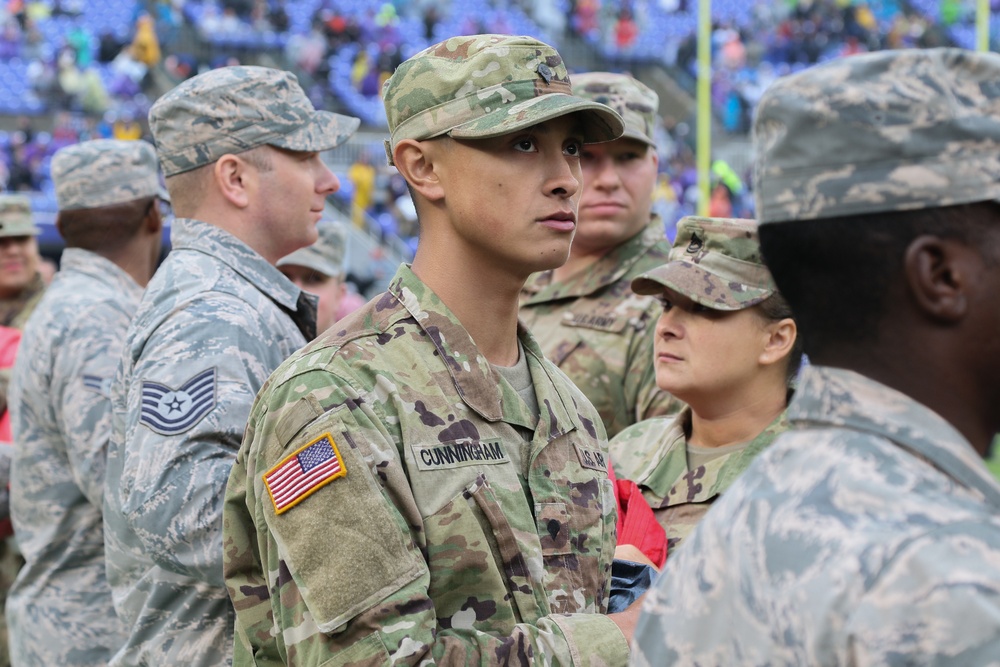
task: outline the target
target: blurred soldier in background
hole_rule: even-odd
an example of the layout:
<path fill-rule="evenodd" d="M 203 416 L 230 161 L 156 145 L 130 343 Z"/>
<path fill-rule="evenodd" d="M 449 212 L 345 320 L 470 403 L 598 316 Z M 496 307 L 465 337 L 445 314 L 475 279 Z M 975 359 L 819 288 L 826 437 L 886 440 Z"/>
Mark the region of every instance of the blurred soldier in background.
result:
<path fill-rule="evenodd" d="M 321 221 L 317 226 L 318 240 L 310 246 L 296 251 L 278 261 L 277 266 L 284 275 L 303 291 L 315 295 L 318 299 L 316 323 L 317 334 L 325 331 L 337 321 L 340 307 L 346 291 L 344 280 L 344 260 L 346 240 L 346 230 L 338 223 L 331 221 Z"/>
<path fill-rule="evenodd" d="M 159 201 L 167 198 L 160 184 L 154 148 L 144 141 L 95 140 L 66 147 L 54 155 L 51 168 L 59 207 L 57 226 L 66 243 L 60 271 L 27 324 L 11 387 L 11 406 L 15 447 L 11 488 L 11 512 L 18 544 L 26 561 L 8 597 L 7 609 L 13 665 L 104 666 L 125 640 L 124 626 L 115 614 L 105 572 L 103 529 L 101 515 L 107 446 L 111 430 L 109 388 L 120 357 L 124 336 L 159 258 L 162 235 Z"/>
<path fill-rule="evenodd" d="M 150 110 L 150 124 L 176 216 L 171 229 L 172 250 L 149 285 L 126 339 L 122 362 L 112 390 L 113 424 L 105 492 L 105 536 L 108 573 L 117 612 L 128 625 L 128 639 L 110 664 L 218 666 L 231 662 L 234 612 L 222 579 L 222 506 L 225 484 L 242 437 L 253 398 L 273 369 L 315 334 L 315 298 L 304 294 L 273 266 L 279 259 L 317 240 L 316 226 L 328 197 L 340 185 L 319 154 L 345 141 L 359 121 L 314 109 L 293 75 L 279 70 L 241 66 L 216 69 L 188 80 L 159 99 Z"/>
<path fill-rule="evenodd" d="M 653 137 L 657 121 L 658 96 L 645 85 L 628 75 L 597 72 L 573 76 L 573 94 L 611 106 L 624 118 L 626 127 L 624 136 L 614 141 L 584 146 L 582 157 L 584 190 L 580 198 L 578 224 L 569 259 L 563 266 L 535 275 L 522 290 L 520 318 L 536 337 L 544 354 L 571 378 L 597 408 L 610 438 L 629 425 L 653 416 L 671 415 L 679 411 L 683 404 L 656 386 L 653 361 L 653 338 L 660 307 L 654 297 L 635 295 L 630 288 L 631 279 L 665 262 L 670 249 L 662 220 L 651 212 L 652 194 L 656 184 L 658 159 Z"/>

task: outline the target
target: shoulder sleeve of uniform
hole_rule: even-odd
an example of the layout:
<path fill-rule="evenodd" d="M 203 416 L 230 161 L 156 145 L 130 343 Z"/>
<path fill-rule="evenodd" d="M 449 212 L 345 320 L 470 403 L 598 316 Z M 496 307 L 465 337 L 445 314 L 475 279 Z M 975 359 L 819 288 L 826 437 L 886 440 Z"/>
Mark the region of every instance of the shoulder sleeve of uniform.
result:
<path fill-rule="evenodd" d="M 1000 656 L 1000 521 L 984 519 L 980 522 L 965 522 L 948 525 L 909 542 L 884 568 L 858 604 L 847 610 L 844 644 L 850 647 L 849 663 L 861 665 L 879 665 L 902 662 L 919 662 L 923 664 L 990 664 Z"/>
<path fill-rule="evenodd" d="M 397 451 L 392 397 L 379 397 L 379 389 L 359 390 L 329 372 L 315 372 L 288 378 L 272 391 L 266 388 L 258 399 L 242 450 L 230 481 L 226 512 L 226 579 L 237 610 L 237 653 L 272 657 L 277 663 L 294 654 L 298 665 L 381 664 L 417 664 L 425 660 L 458 664 L 520 662 L 518 656 L 547 656 L 552 664 L 572 664 L 575 650 L 586 665 L 592 655 L 606 657 L 613 645 L 619 663 L 624 661 L 628 646 L 607 617 L 575 615 L 513 626 L 511 637 L 477 631 L 478 615 L 492 612 L 473 604 L 463 624 L 438 620 L 430 590 L 432 577 L 427 558 L 428 552 L 455 550 L 465 558 L 481 557 L 480 547 L 427 543 L 424 526 Z M 457 507 L 455 521 L 468 520 Z M 608 640 L 609 632 L 618 633 L 618 643 Z M 448 561 L 437 552 L 435 563 Z"/>

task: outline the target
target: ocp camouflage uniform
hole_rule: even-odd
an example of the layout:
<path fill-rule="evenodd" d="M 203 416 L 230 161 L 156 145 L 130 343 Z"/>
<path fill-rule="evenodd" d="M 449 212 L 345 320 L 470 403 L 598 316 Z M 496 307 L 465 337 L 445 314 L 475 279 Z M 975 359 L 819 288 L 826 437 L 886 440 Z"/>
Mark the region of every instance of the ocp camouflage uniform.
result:
<path fill-rule="evenodd" d="M 141 298 L 142 288 L 116 264 L 87 250 L 69 248 L 63 252 L 60 270 L 27 327 L 19 352 L 11 394 L 12 423 L 17 442 L 12 471 L 11 510 L 18 543 L 26 561 L 9 594 L 7 605 L 12 661 L 19 665 L 104 665 L 125 640 L 124 627 L 114 611 L 105 572 L 103 531 L 101 518 L 106 450 L 110 433 L 110 385 L 120 356 L 122 340 Z"/>
<path fill-rule="evenodd" d="M 112 388 L 113 434 L 109 449 L 104 512 L 107 567 L 116 610 L 129 627 L 128 641 L 112 660 L 112 665 L 225 665 L 231 660 L 233 612 L 222 578 L 222 504 L 225 484 L 242 437 L 252 399 L 273 369 L 314 334 L 314 303 L 256 252 L 219 227 L 189 219 L 176 219 L 171 228 L 172 251 L 152 279 L 126 338 L 123 356 Z"/>
<path fill-rule="evenodd" d="M 653 511 L 657 520 L 666 530 L 670 555 L 683 542 L 717 499 L 763 450 L 769 446 L 779 434 L 789 428 L 786 413 L 782 413 L 744 448 L 713 458 L 702 465 L 691 468 L 688 461 L 686 430 L 690 428 L 691 410 L 687 407 L 678 415 L 671 418 L 657 418 L 643 421 L 628 428 L 611 441 L 609 448 L 617 477 L 636 482 Z"/>
<path fill-rule="evenodd" d="M 279 368 L 258 397 L 228 488 L 225 512 L 225 575 L 237 612 L 236 665 L 417 664 L 424 660 L 453 664 L 623 664 L 629 651 L 622 635 L 606 616 L 615 534 L 614 496 L 605 467 L 604 431 L 586 398 L 545 358 L 529 333 L 519 330 L 540 409 L 537 422 L 513 388 L 494 371 L 455 316 L 407 267 L 401 267 L 385 294 L 342 322 Z M 264 477 L 304 450 L 323 445 L 341 469 L 294 504 L 276 511 L 283 496 Z"/>
<path fill-rule="evenodd" d="M 918 664 L 996 665 L 1000 651 L 1000 489 L 969 442 L 937 414 L 895 390 L 850 371 L 826 367 L 807 368 L 788 414 L 793 427 L 751 465 L 707 514 L 684 548 L 669 559 L 663 575 L 648 597 L 636 637 L 633 664 L 889 665 Z"/>
<path fill-rule="evenodd" d="M 629 285 L 635 277 L 665 262 L 671 246 L 664 235 L 663 221 L 655 214 L 644 231 L 613 250 L 585 270 L 563 281 L 553 283 L 551 271 L 533 276 L 522 290 L 519 317 L 536 338 L 545 355 L 573 380 L 597 409 L 611 438 L 631 424 L 653 417 L 676 414 L 684 404 L 656 386 L 653 359 L 653 344 L 656 323 L 662 309 L 653 297 L 634 294 Z"/>

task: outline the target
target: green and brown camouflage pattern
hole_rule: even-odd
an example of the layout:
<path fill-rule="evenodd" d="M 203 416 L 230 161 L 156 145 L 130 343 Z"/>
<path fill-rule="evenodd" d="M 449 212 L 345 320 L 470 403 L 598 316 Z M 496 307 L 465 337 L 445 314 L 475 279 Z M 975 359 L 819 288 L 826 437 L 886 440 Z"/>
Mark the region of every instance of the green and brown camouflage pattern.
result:
<path fill-rule="evenodd" d="M 667 535 L 670 555 L 685 540 L 716 500 L 765 448 L 771 445 L 778 435 L 789 428 L 787 412 L 783 412 L 743 449 L 719 456 L 691 470 L 688 463 L 686 430 L 690 429 L 691 409 L 687 408 L 673 418 L 655 418 L 633 425 L 611 440 L 609 447 L 617 478 L 635 481 Z"/>
<path fill-rule="evenodd" d="M 155 139 L 157 151 L 165 176 L 173 176 L 214 162 L 226 154 L 237 154 L 262 145 L 269 145 L 294 151 L 311 152 L 329 150 L 341 144 L 356 131 L 360 123 L 359 119 L 315 109 L 293 74 L 285 71 L 255 66 L 232 66 L 215 69 L 186 80 L 158 99 L 149 112 L 149 125 Z"/>
<path fill-rule="evenodd" d="M 613 250 L 580 273 L 553 284 L 551 271 L 533 275 L 521 291 L 519 317 L 535 338 L 546 357 L 558 366 L 577 386 L 596 408 L 610 438 L 631 424 L 652 417 L 676 414 L 683 406 L 682 402 L 656 386 L 653 354 L 653 344 L 656 323 L 662 308 L 653 297 L 635 294 L 629 286 L 633 278 L 665 262 L 671 247 L 664 235 L 662 220 L 656 215 L 642 232 Z"/>
<path fill-rule="evenodd" d="M 653 90 L 630 75 L 606 72 L 589 72 L 572 75 L 572 92 L 579 97 L 607 105 L 613 109 L 622 117 L 625 127 L 623 138 L 631 138 L 656 146 L 655 133 L 658 121 L 659 98 Z"/>
<path fill-rule="evenodd" d="M 401 64 L 383 86 L 382 94 L 391 137 L 385 144 L 390 165 L 396 143 L 404 139 L 422 140 L 447 135 L 455 138 L 480 139 L 504 135 L 566 114 L 579 114 L 586 143 L 609 141 L 620 136 L 624 128 L 621 118 L 605 105 L 574 96 L 566 67 L 559 53 L 550 46 L 531 37 L 487 34 L 451 38 L 421 51 Z"/>
<path fill-rule="evenodd" d="M 25 236 L 37 236 L 41 230 L 35 226 L 31 206 L 31 200 L 26 195 L 18 194 L 0 194 L 0 237 Z"/>
<path fill-rule="evenodd" d="M 1000 55 L 947 48 L 890 51 L 840 58 L 775 81 L 764 93 L 757 107 L 753 132 L 756 155 L 754 187 L 757 214 L 760 224 L 946 206 L 1000 199 Z"/>
<path fill-rule="evenodd" d="M 317 225 L 318 240 L 310 246 L 300 249 L 281 259 L 276 263 L 278 267 L 289 265 L 302 266 L 313 270 L 328 277 L 342 277 L 344 273 L 344 263 L 347 233 L 345 227 L 340 223 L 328 220 L 322 221 Z"/>
<path fill-rule="evenodd" d="M 129 141 L 109 139 L 97 139 L 65 147 L 56 152 L 51 161 L 51 175 L 54 183 L 57 202 L 60 211 L 95 208 L 127 202 L 146 197 L 154 196 L 169 201 L 169 196 L 161 184 L 156 154 L 152 145 L 142 140 Z"/>
<path fill-rule="evenodd" d="M 686 216 L 678 223 L 676 238 L 666 263 L 632 280 L 632 289 L 638 294 L 661 295 L 666 287 L 698 303 L 713 310 L 734 311 L 751 307 L 765 300 L 777 291 L 774 281 L 762 258 L 757 231 L 757 224 L 752 220 Z"/>
<path fill-rule="evenodd" d="M 623 636 L 606 615 L 617 518 L 612 487 L 607 475 L 604 431 L 595 412 L 580 392 L 544 357 L 529 332 L 519 329 L 540 410 L 538 418 L 480 352 L 456 316 L 404 265 L 384 293 L 282 364 L 258 395 L 228 486 L 224 514 L 225 576 L 237 615 L 234 666 L 297 665 L 479 664 L 624 665 L 629 651 Z M 290 454 L 324 434 L 336 443 L 346 475 L 331 481 L 279 516 L 261 476 Z M 489 446 L 492 457 L 457 455 L 462 446 L 478 451 Z"/>

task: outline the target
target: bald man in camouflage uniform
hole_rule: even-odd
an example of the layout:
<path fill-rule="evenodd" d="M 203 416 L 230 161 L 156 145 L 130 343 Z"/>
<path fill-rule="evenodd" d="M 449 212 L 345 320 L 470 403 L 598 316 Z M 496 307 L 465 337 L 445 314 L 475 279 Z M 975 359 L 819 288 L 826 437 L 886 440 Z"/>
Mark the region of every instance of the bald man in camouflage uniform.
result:
<path fill-rule="evenodd" d="M 387 292 L 340 323 L 279 368 L 259 395 L 228 487 L 226 507 L 226 578 L 237 612 L 236 665 L 420 664 L 624 664 L 634 610 L 606 617 L 615 531 L 614 497 L 606 469 L 606 442 L 597 414 L 579 391 L 544 357 L 533 338 L 516 320 L 517 293 L 529 274 L 566 260 L 580 184 L 579 144 L 619 136 L 622 120 L 609 108 L 572 96 L 567 73 L 558 52 L 530 38 L 480 35 L 449 39 L 406 60 L 383 87 L 391 134 L 386 151 L 413 189 L 421 219 L 422 239 L 412 267 L 400 267 Z"/>
<path fill-rule="evenodd" d="M 60 271 L 27 324 L 10 392 L 15 449 L 11 489 L 11 510 L 16 537 L 26 562 L 7 597 L 12 663 L 20 665 L 104 666 L 125 639 L 124 626 L 115 614 L 105 572 L 103 531 L 101 515 L 106 452 L 111 430 L 109 390 L 128 326 L 159 258 L 163 228 L 157 201 L 167 198 L 159 182 L 157 159 L 152 145 L 141 141 L 93 140 L 61 149 L 53 158 L 51 167 L 59 209 L 57 224 L 66 241 Z"/>
<path fill-rule="evenodd" d="M 315 228 L 327 197 L 339 184 L 318 154 L 345 141 L 359 121 L 315 110 L 291 73 L 259 67 L 233 67 L 214 70 L 184 82 L 158 100 L 150 110 L 150 123 L 177 217 L 171 228 L 172 250 L 149 286 L 126 338 L 122 361 L 113 388 L 113 436 L 109 450 L 104 513 L 108 578 L 114 592 L 116 610 L 128 626 L 128 639 L 112 659 L 111 665 L 228 665 L 232 649 L 233 611 L 222 578 L 222 503 L 226 480 L 241 439 L 254 395 L 277 365 L 314 335 L 315 304 L 273 266 L 282 257 L 317 240 Z"/>
<path fill-rule="evenodd" d="M 658 160 L 654 139 L 658 105 L 657 93 L 629 75 L 597 72 L 574 75 L 573 94 L 611 106 L 625 119 L 625 134 L 615 141 L 586 147 L 583 154 L 585 189 L 580 202 L 578 228 L 567 264 L 531 277 L 522 291 L 520 318 L 536 337 L 544 354 L 572 379 L 599 411 L 610 439 L 630 424 L 655 416 L 669 416 L 679 411 L 683 404 L 656 386 L 653 361 L 653 338 L 660 307 L 653 297 L 635 294 L 630 288 L 631 279 L 665 262 L 671 246 L 665 235 L 663 220 L 651 212 L 652 194 L 656 181 Z"/>
<path fill-rule="evenodd" d="M 982 462 L 1000 425 L 1000 308 L 1000 163 L 996 150 L 1000 137 L 1000 55 L 951 49 L 882 52 L 832 61 L 775 82 L 763 95 L 754 121 L 757 156 L 755 192 L 763 253 L 778 287 L 794 309 L 810 361 L 787 413 L 792 427 L 759 457 L 712 508 L 664 572 L 645 605 L 633 665 L 996 665 L 1000 659 L 1000 486 Z"/>

